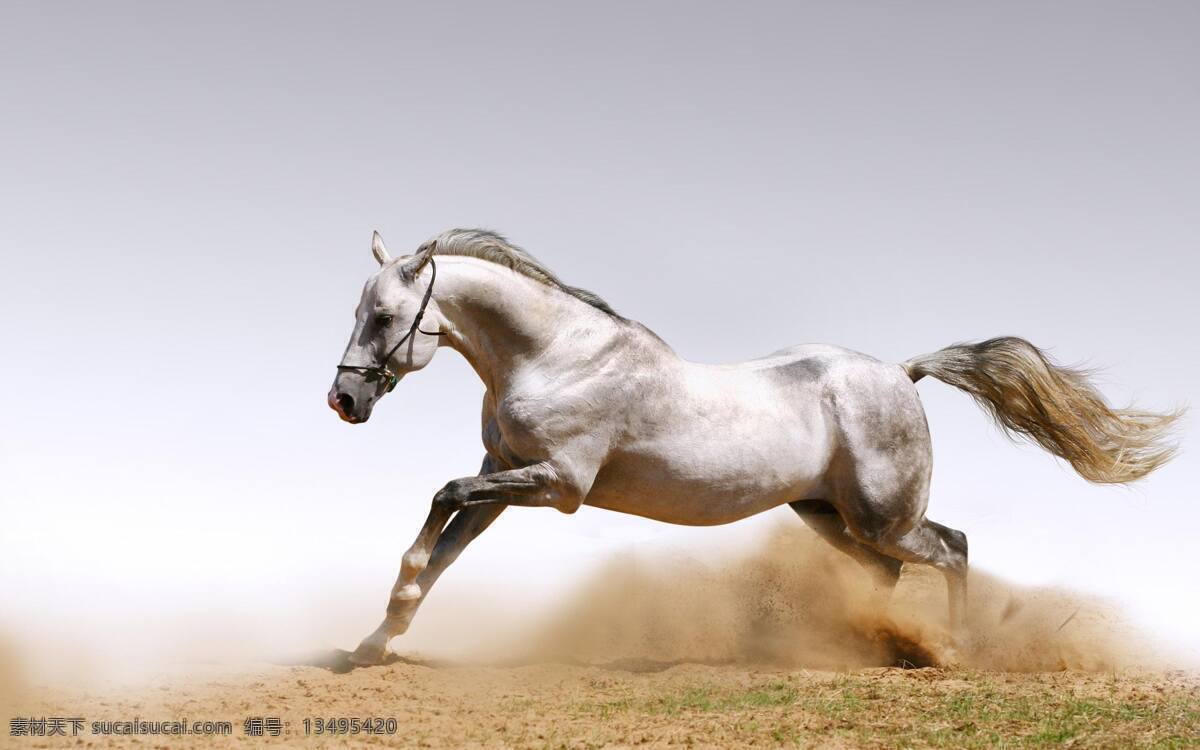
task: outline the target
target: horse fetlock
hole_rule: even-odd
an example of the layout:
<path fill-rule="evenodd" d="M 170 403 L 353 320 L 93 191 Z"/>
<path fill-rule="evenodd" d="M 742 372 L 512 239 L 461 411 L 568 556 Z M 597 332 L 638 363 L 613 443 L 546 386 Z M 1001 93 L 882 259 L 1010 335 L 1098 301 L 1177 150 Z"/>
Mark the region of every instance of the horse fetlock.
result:
<path fill-rule="evenodd" d="M 388 635 L 388 639 L 406 633 L 416 613 L 416 603 L 412 601 L 406 602 L 394 602 L 389 603 L 384 623 L 381 627 Z"/>
<path fill-rule="evenodd" d="M 402 606 L 406 607 L 411 603 L 420 599 L 423 593 L 421 587 L 416 582 L 401 585 L 392 591 L 389 603 L 389 611 L 395 606 Z"/>

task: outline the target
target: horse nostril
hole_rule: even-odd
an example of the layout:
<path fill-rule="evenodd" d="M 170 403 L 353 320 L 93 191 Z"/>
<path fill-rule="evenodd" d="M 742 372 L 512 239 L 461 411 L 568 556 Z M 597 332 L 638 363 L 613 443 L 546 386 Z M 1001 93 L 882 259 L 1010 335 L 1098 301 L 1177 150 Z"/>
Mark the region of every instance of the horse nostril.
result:
<path fill-rule="evenodd" d="M 336 401 L 340 410 L 343 415 L 349 416 L 352 412 L 354 405 L 354 400 L 350 395 L 343 393 L 339 393 L 336 397 Z"/>

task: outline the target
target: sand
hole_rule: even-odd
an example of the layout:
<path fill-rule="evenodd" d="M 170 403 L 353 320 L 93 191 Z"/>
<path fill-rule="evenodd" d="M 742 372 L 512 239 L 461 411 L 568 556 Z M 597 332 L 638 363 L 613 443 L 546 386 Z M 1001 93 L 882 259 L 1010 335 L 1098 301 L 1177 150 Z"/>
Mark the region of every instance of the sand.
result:
<path fill-rule="evenodd" d="M 908 567 L 889 607 L 880 612 L 872 582 L 852 563 L 801 529 L 787 527 L 754 553 L 709 562 L 658 556 L 625 556 L 606 567 L 555 615 L 531 627 L 527 638 L 463 660 L 434 661 L 405 650 L 403 637 L 392 642 L 399 654 L 383 666 L 351 670 L 343 652 L 329 648 L 302 656 L 217 665 L 175 662 L 140 680 L 43 683 L 23 678 L 15 666 L 3 667 L 5 717 L 80 717 L 86 720 L 79 737 L 4 737 L 12 747 L 203 747 L 256 744 L 277 746 L 513 747 L 685 746 L 954 747 L 1035 746 L 1070 743 L 1085 747 L 1200 746 L 1200 673 L 1178 664 L 1123 618 L 1115 604 L 1062 591 L 1017 587 L 985 574 L 973 574 L 969 636 L 955 641 L 945 630 L 945 588 L 935 571 Z M 93 735 L 92 721 L 131 720 L 226 721 L 232 736 Z M 261 738 L 247 734 L 246 719 L 272 719 Z M 335 732 L 317 735 L 320 720 L 332 719 Z M 486 613 L 467 614 L 486 624 Z"/>

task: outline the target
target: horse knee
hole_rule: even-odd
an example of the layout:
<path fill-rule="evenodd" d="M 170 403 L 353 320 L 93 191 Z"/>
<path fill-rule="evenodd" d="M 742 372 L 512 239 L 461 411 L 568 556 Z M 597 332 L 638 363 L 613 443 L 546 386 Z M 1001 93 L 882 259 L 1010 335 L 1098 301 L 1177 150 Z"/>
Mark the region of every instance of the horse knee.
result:
<path fill-rule="evenodd" d="M 467 480 L 457 479 L 449 482 L 434 495 L 432 502 L 433 508 L 440 508 L 446 512 L 452 512 L 460 509 L 467 498 Z"/>

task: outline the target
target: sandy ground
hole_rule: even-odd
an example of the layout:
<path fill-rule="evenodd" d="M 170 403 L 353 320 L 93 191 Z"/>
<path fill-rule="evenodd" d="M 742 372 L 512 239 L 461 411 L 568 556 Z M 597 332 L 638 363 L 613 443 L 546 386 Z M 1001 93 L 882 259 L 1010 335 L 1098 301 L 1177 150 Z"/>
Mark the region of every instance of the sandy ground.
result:
<path fill-rule="evenodd" d="M 230 745 L 442 747 L 761 746 L 842 747 L 1200 747 L 1200 673 L 1156 650 L 1151 640 L 1124 621 L 1115 605 L 1063 591 L 1021 588 L 983 574 L 972 575 L 971 634 L 955 642 L 945 631 L 945 590 L 939 575 L 921 568 L 907 569 L 889 607 L 881 611 L 872 582 L 853 564 L 802 530 L 780 531 L 761 551 L 708 566 L 689 560 L 627 557 L 614 561 L 557 614 L 530 631 L 520 644 L 449 661 L 432 661 L 410 652 L 383 666 L 352 670 L 340 651 L 238 664 L 176 663 L 127 683 L 98 680 L 76 685 L 10 678 L 0 686 L 0 713 L 9 723 L 0 743 L 14 747 L 209 747 Z M 133 721 L 229 721 L 229 737 L 94 734 L 92 722 Z M 11 736 L 13 718 L 83 718 L 80 735 L 67 737 Z M 487 612 L 461 612 L 487 632 Z M 403 637 L 392 644 L 404 654 Z"/>
<path fill-rule="evenodd" d="M 347 673 L 320 666 L 258 666 L 240 673 L 169 679 L 133 691 L 50 691 L 26 706 L 34 716 L 82 716 L 89 722 L 78 738 L 8 738 L 13 747 L 203 747 L 231 745 L 435 747 L 764 746 L 860 747 L 980 747 L 1072 744 L 1081 747 L 1200 747 L 1200 676 L 1194 673 L 1109 674 L 1072 672 L 1005 673 L 968 670 L 883 668 L 838 672 L 685 664 L 536 665 L 501 668 L 437 666 L 401 662 Z M 234 724 L 232 737 L 173 736 L 108 737 L 89 735 L 91 721 L 134 719 L 226 720 Z M 395 718 L 395 728 L 380 727 L 381 734 L 306 734 L 305 719 Z M 280 718 L 280 736 L 247 736 L 244 720 L 255 716 Z"/>

